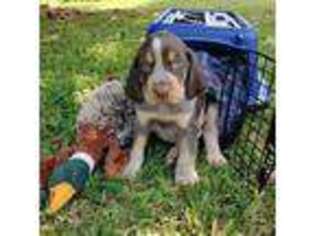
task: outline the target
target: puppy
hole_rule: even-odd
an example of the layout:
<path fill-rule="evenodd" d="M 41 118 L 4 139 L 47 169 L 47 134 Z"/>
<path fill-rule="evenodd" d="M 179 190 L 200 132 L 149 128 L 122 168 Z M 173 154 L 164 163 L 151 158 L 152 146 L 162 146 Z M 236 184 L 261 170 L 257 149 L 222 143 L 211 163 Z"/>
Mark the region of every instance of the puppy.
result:
<path fill-rule="evenodd" d="M 144 150 L 150 133 L 154 133 L 159 137 L 166 141 L 174 143 L 178 155 L 175 170 L 175 182 L 179 184 L 195 184 L 199 180 L 195 167 L 195 161 L 197 154 L 198 138 L 202 135 L 204 140 L 207 153 L 207 160 L 214 165 L 219 165 L 227 162 L 221 153 L 218 141 L 217 115 L 218 111 L 218 104 L 207 104 L 205 94 L 206 88 L 201 68 L 193 51 L 186 46 L 180 39 L 170 33 L 164 32 L 159 32 L 147 37 L 146 41 L 141 45 L 135 59 L 127 79 L 126 94 L 135 102 L 136 116 L 136 128 L 129 161 L 123 172 L 123 176 L 128 177 L 133 177 L 140 169 L 144 159 Z"/>

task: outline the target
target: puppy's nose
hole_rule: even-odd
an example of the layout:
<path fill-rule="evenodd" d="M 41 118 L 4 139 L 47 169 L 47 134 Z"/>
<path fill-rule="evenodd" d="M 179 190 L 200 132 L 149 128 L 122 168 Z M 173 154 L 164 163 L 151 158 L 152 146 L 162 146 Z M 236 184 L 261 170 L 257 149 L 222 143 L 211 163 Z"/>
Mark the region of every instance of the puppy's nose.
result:
<path fill-rule="evenodd" d="M 160 81 L 154 84 L 154 89 L 153 89 L 155 94 L 161 97 L 162 97 L 166 96 L 169 92 L 170 88 L 171 87 L 169 82 L 165 81 Z"/>

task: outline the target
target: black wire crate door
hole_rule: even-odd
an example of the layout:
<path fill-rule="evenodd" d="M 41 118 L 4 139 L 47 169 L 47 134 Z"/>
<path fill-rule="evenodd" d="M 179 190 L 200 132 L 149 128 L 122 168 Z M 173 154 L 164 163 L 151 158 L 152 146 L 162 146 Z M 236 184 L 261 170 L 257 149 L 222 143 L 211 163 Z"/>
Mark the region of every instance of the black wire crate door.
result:
<path fill-rule="evenodd" d="M 222 75 L 219 103 L 220 101 L 219 117 L 218 122 L 220 133 L 220 143 L 230 163 L 241 176 L 252 183 L 256 184 L 260 189 L 266 184 L 269 177 L 275 167 L 275 142 L 274 138 L 275 134 L 275 88 L 274 84 L 275 76 L 275 61 L 271 58 L 262 54 L 254 52 L 257 59 L 254 65 L 248 63 L 247 57 L 249 53 L 243 53 L 237 50 L 231 50 L 228 56 L 220 58 L 220 70 Z M 252 70 L 253 65 L 257 70 L 253 77 Z"/>

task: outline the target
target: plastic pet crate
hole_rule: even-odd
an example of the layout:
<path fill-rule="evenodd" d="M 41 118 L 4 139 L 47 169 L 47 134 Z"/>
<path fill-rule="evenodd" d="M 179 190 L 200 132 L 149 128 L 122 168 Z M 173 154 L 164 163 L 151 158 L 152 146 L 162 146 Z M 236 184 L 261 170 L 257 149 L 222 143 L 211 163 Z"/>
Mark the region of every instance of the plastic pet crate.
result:
<path fill-rule="evenodd" d="M 219 104 L 220 104 L 219 117 L 220 143 L 230 162 L 241 175 L 247 179 L 256 183 L 261 187 L 265 185 L 270 174 L 275 167 L 274 121 L 275 117 L 274 100 L 274 93 L 275 61 L 267 56 L 257 52 L 257 36 L 253 27 L 241 16 L 229 11 L 203 10 L 194 10 L 169 8 L 165 11 L 152 22 L 146 32 L 150 34 L 160 31 L 167 31 L 176 35 L 195 51 L 199 57 L 207 66 L 224 80 L 220 90 Z"/>

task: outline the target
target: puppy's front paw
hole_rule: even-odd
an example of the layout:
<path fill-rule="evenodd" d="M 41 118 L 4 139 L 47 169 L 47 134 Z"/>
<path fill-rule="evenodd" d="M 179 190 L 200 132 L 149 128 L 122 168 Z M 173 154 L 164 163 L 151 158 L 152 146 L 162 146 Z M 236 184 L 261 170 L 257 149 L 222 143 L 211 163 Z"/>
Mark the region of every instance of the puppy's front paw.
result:
<path fill-rule="evenodd" d="M 214 154 L 208 155 L 207 161 L 208 159 L 209 164 L 215 167 L 217 167 L 227 164 L 227 161 L 225 157 L 220 153 L 216 154 Z"/>
<path fill-rule="evenodd" d="M 183 185 L 192 185 L 198 182 L 199 180 L 199 179 L 198 175 L 196 171 L 192 169 L 192 170 L 183 171 L 181 170 L 176 171 L 175 176 L 175 180 L 176 184 Z"/>
<path fill-rule="evenodd" d="M 143 160 L 143 156 L 131 156 L 131 157 L 128 163 L 122 173 L 122 176 L 126 178 L 133 178 L 135 177 L 137 172 L 140 170 Z"/>

